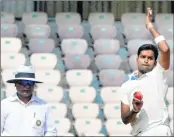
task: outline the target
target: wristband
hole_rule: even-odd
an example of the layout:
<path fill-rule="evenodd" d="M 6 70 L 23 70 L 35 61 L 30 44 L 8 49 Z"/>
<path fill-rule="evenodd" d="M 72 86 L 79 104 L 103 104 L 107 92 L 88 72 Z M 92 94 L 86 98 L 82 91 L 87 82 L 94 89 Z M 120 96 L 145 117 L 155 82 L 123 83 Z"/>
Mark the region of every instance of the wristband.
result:
<path fill-rule="evenodd" d="M 146 25 L 147 29 L 153 28 L 153 26 L 151 22 L 147 24 Z"/>
<path fill-rule="evenodd" d="M 154 40 L 157 45 L 158 45 L 158 43 L 164 40 L 165 40 L 164 36 L 160 35 L 161 36 L 156 37 Z"/>

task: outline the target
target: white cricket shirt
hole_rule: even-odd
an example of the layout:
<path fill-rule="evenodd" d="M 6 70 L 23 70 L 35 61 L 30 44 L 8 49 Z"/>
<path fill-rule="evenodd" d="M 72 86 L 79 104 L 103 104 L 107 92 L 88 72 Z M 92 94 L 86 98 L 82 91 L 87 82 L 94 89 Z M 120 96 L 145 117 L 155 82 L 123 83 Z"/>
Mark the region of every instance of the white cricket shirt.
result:
<path fill-rule="evenodd" d="M 129 80 L 122 85 L 120 89 L 124 94 L 124 96 L 121 101 L 125 104 L 129 105 L 131 110 L 132 108 L 132 103 L 133 95 L 136 91 L 140 91 L 143 95 L 143 105 L 141 110 L 137 115 L 137 119 L 135 123 L 131 125 L 133 129 L 132 131 L 132 135 L 136 135 L 139 133 L 144 131 L 157 125 L 163 124 L 167 125 L 169 124 L 167 107 L 165 103 L 165 97 L 168 87 L 167 83 L 166 82 L 166 75 L 167 71 L 163 69 L 159 63 L 157 63 L 156 67 L 150 72 L 147 73 L 141 77 L 137 80 Z"/>
<path fill-rule="evenodd" d="M 57 132 L 53 121 L 50 115 L 50 111 L 48 105 L 42 100 L 34 96 L 31 99 L 27 104 L 25 104 L 21 101 L 19 99 L 16 94 L 12 96 L 5 99 L 1 101 L 1 136 L 56 136 Z"/>

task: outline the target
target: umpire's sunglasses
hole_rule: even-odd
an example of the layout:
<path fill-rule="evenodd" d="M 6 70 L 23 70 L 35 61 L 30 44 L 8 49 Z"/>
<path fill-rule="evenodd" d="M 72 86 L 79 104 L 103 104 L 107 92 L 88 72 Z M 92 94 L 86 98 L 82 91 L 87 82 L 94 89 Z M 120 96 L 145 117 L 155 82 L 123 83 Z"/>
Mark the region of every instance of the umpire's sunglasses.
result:
<path fill-rule="evenodd" d="M 35 82 L 34 81 L 26 80 L 18 80 L 17 83 L 24 86 L 29 85 L 30 86 L 34 86 L 35 84 Z"/>

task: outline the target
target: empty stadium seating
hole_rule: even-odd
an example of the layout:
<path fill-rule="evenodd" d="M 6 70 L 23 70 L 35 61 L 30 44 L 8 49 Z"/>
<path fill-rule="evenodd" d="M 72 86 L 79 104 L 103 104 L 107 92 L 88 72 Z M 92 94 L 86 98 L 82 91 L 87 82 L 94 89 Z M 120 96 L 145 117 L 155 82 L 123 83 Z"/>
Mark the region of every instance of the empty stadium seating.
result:
<path fill-rule="evenodd" d="M 15 21 L 15 17 L 13 13 L 1 12 L 1 71 L 1 76 L 2 80 L 1 87 L 1 100 L 17 92 L 13 84 L 6 84 L 6 80 L 14 77 L 16 67 L 22 64 L 33 65 L 36 70 L 36 78 L 45 84 L 36 84 L 35 94 L 49 103 L 51 109 L 51 113 L 58 131 L 58 136 L 130 136 L 131 130 L 131 126 L 122 124 L 120 113 L 120 100 L 124 94 L 119 91 L 120 86 L 127 80 L 128 71 L 130 67 L 130 73 L 137 70 L 136 63 L 136 54 L 139 47 L 144 44 L 154 44 L 151 35 L 145 27 L 145 14 L 141 13 L 126 13 L 122 15 L 120 23 L 123 27 L 123 32 L 119 30 L 113 13 L 104 13 L 94 12 L 89 14 L 88 21 L 84 23 L 80 15 L 75 12 L 66 12 L 56 13 L 55 19 L 52 27 L 51 22 L 49 22 L 47 13 L 43 12 L 34 12 L 24 13 L 20 22 L 24 24 L 24 28 L 23 32 L 26 36 L 28 41 L 19 36 L 18 30 L 21 26 Z M 166 36 L 171 50 L 171 66 L 167 78 L 167 82 L 169 86 L 166 96 L 170 120 L 170 126 L 173 133 L 173 130 L 173 62 L 173 32 L 171 22 L 173 16 L 170 14 L 157 14 L 154 22 L 161 33 Z M 117 36 L 124 34 L 126 39 L 121 39 Z M 167 24 L 165 27 L 161 27 L 161 24 Z M 90 29 L 86 28 L 85 25 L 90 26 Z M 127 44 L 121 44 L 127 41 Z M 90 35 L 92 39 L 88 39 Z M 55 37 L 57 32 L 57 37 Z M 27 51 L 26 53 L 23 49 Z"/>

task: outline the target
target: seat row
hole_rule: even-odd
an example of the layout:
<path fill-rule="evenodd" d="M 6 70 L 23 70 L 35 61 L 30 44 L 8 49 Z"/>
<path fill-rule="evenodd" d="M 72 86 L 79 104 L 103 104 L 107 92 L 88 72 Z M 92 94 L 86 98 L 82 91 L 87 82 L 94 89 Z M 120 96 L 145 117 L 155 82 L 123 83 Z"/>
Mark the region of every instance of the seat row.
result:
<path fill-rule="evenodd" d="M 88 21 L 90 25 L 95 25 L 99 24 L 108 25 L 113 25 L 115 22 L 115 18 L 113 13 L 105 12 L 94 12 L 89 14 Z M 81 18 L 80 14 L 75 12 L 64 12 L 60 13 L 56 13 L 55 20 L 57 25 L 62 24 L 81 24 L 82 19 Z M 22 21 L 25 25 L 28 24 L 46 24 L 48 21 L 48 17 L 47 13 L 43 12 L 26 12 L 28 13 L 23 13 L 22 20 Z M 145 18 L 145 13 L 137 13 L 131 12 L 129 13 L 125 13 L 121 15 L 121 23 L 125 26 L 132 24 L 139 25 L 139 24 L 143 24 L 144 26 Z M 169 13 L 159 13 L 155 15 L 155 22 L 158 27 L 160 27 L 164 25 L 171 25 L 173 20 L 173 14 Z M 1 12 L 1 23 L 13 23 L 15 22 L 15 18 L 13 13 L 3 12 Z"/>
<path fill-rule="evenodd" d="M 91 35 L 94 41 L 95 40 L 101 38 L 115 38 L 118 34 L 115 24 L 113 14 L 109 13 L 91 13 L 88 20 L 91 27 L 90 32 Z M 48 23 L 48 18 L 46 14 L 47 13 L 40 12 L 42 13 L 31 12 L 33 13 L 24 13 L 23 19 L 22 22 L 24 23 L 25 27 L 24 33 L 26 34 L 29 39 L 32 38 L 37 38 L 42 37 L 47 38 L 50 36 L 51 30 L 50 26 L 46 23 Z M 63 39 L 70 38 L 83 38 L 84 33 L 84 29 L 79 18 L 78 20 L 79 14 L 77 13 L 64 13 L 58 13 L 56 17 L 57 17 L 60 22 L 56 22 L 58 28 L 57 31 L 58 35 L 61 40 Z M 130 24 L 124 25 L 124 30 L 123 34 L 124 34 L 127 40 L 136 39 L 134 38 L 141 39 L 152 39 L 152 37 L 148 30 L 146 28 L 144 23 L 145 18 L 145 14 L 141 13 L 125 13 L 122 18 L 122 22 L 128 23 Z M 1 30 L 1 36 L 15 36 L 18 34 L 18 30 L 13 20 L 8 19 L 13 16 L 9 14 L 9 18 L 7 17 L 9 13 L 7 14 L 3 12 L 1 16 L 5 19 L 2 21 Z M 171 22 L 172 14 L 160 14 L 159 16 L 159 20 L 166 20 L 162 22 L 167 22 L 166 25 L 161 25 L 158 29 L 166 38 L 171 39 L 173 38 L 173 24 L 168 22 Z M 168 17 L 167 19 L 164 17 Z"/>
<path fill-rule="evenodd" d="M 120 86 L 112 86 L 102 87 L 98 89 L 93 88 L 95 87 L 87 86 L 78 86 L 74 85 L 69 87 L 68 89 L 64 89 L 60 86 L 55 85 L 43 84 L 37 84 L 35 91 L 35 94 L 46 101 L 52 103 L 57 102 L 55 103 L 62 102 L 66 104 L 71 103 L 90 103 L 94 102 L 104 104 L 111 103 L 115 104 L 119 104 L 120 103 L 120 99 L 124 96 L 124 92 L 120 92 Z M 15 93 L 16 91 L 16 89 L 13 84 L 6 84 L 6 87 L 2 88 L 1 92 L 4 92 L 5 96 L 7 97 Z M 166 95 L 167 103 L 169 104 L 173 104 L 173 87 L 169 87 Z"/>
<path fill-rule="evenodd" d="M 57 27 L 57 30 L 58 36 L 60 39 L 61 40 L 71 38 L 83 38 L 84 36 L 84 28 L 81 24 L 77 25 L 70 24 L 66 25 L 65 24 Z M 49 38 L 51 34 L 51 29 L 49 25 L 47 24 L 33 24 L 25 26 L 24 33 L 27 37 L 28 39 L 35 38 Z M 96 26 L 92 26 L 90 30 L 90 36 L 91 34 L 93 40 L 99 39 L 102 38 L 108 38 L 112 39 L 117 37 L 115 36 L 118 36 L 118 33 L 115 25 L 94 25 Z M 146 29 L 145 25 L 130 25 L 125 28 L 123 33 L 127 39 L 127 40 L 138 39 L 143 39 L 152 40 L 152 36 L 148 30 Z M 1 36 L 4 37 L 16 37 L 19 33 L 18 34 L 18 29 L 16 24 L 1 24 Z M 171 25 L 169 26 L 161 26 L 158 30 L 159 32 L 163 34 L 166 38 L 171 39 L 173 38 L 173 26 Z"/>
<path fill-rule="evenodd" d="M 69 96 L 71 101 L 70 103 L 65 103 L 61 102 L 62 100 L 67 101 L 67 98 L 64 98 L 63 91 L 61 87 L 51 87 L 44 85 L 39 85 L 36 89 L 36 95 L 45 100 L 49 103 L 51 110 L 51 115 L 56 125 L 57 130 L 59 131 L 58 134 L 63 135 L 67 134 L 71 135 L 73 134 L 69 133 L 71 128 L 74 127 L 76 132 L 78 136 L 82 136 L 84 134 L 89 134 L 93 135 L 94 134 L 98 135 L 101 134 L 102 128 L 104 126 L 109 136 L 118 135 L 122 136 L 126 135 L 130 135 L 131 128 L 130 125 L 124 125 L 121 120 L 120 113 L 120 100 L 124 94 L 119 92 L 119 87 L 105 87 L 101 89 L 101 95 L 103 102 L 102 106 L 97 101 L 95 104 L 94 100 L 96 96 L 96 92 L 94 88 L 90 87 L 71 87 L 68 91 Z M 167 98 L 169 103 L 168 107 L 170 122 L 171 129 L 172 131 L 173 107 L 173 87 L 168 90 L 167 94 Z M 11 88 L 6 88 L 5 91 L 13 91 L 9 89 Z"/>
<path fill-rule="evenodd" d="M 99 71 L 105 69 L 123 69 L 121 68 L 122 66 L 121 65 L 123 61 L 120 56 L 121 55 L 115 54 L 100 54 L 96 55 L 93 59 L 90 55 L 86 54 L 66 54 L 65 57 L 61 58 L 56 56 L 56 54 L 52 53 L 33 53 L 30 58 L 26 58 L 24 54 L 20 53 L 2 53 L 1 56 L 1 68 L 4 69 L 12 69 L 22 64 L 26 64 L 26 61 L 30 63 L 29 64 L 33 65 L 36 69 L 53 69 L 57 67 L 61 62 L 64 68 L 65 67 L 66 70 L 75 69 L 90 69 L 91 65 L 96 65 L 96 67 Z M 128 58 L 128 63 L 130 66 L 132 71 L 136 71 L 137 70 L 136 61 L 137 56 L 135 53 Z M 173 68 L 173 54 L 171 54 L 170 59 L 170 70 L 174 69 Z"/>

